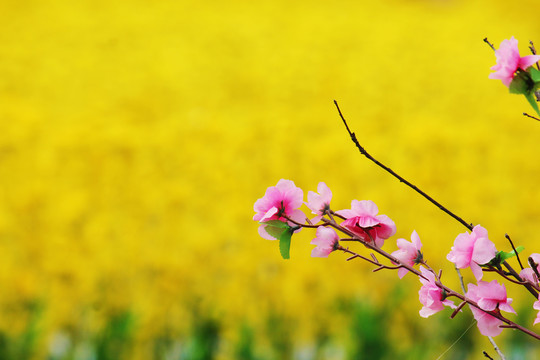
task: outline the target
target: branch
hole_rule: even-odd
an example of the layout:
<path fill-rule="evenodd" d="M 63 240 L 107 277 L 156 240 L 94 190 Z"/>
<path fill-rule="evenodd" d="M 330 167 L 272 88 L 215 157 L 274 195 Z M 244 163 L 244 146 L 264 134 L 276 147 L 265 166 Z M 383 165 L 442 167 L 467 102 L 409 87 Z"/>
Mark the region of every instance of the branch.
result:
<path fill-rule="evenodd" d="M 342 113 L 336 100 L 333 101 L 351 139 L 360 152 L 360 153 L 403 183 L 415 191 L 434 205 L 466 227 L 470 231 L 472 231 L 473 225 L 467 222 L 457 215 L 449 210 L 426 193 L 382 163 L 369 154 L 361 145 L 357 139 L 355 133 L 351 131 Z M 517 281 L 522 281 L 522 280 L 518 273 L 505 261 L 503 264 Z M 524 285 L 531 294 L 537 298 L 538 298 L 538 293 L 528 284 Z"/>
<path fill-rule="evenodd" d="M 412 189 L 443 211 L 459 222 L 472 232 L 473 227 L 472 224 L 468 223 L 460 217 L 455 214 L 442 205 L 416 186 L 402 177 L 391 169 L 377 160 L 366 151 L 360 144 L 356 137 L 355 133 L 350 130 L 346 121 L 342 113 L 336 100 L 333 101 L 345 126 L 352 140 L 362 155 L 363 155 L 380 167 L 389 173 L 403 183 Z"/>

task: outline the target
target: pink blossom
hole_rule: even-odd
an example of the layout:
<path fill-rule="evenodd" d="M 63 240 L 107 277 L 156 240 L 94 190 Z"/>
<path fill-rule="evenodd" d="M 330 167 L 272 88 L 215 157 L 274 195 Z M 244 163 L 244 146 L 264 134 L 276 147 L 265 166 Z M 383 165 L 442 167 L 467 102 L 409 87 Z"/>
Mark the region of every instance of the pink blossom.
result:
<path fill-rule="evenodd" d="M 329 254 L 334 251 L 339 247 L 339 237 L 335 230 L 331 228 L 329 228 L 322 226 L 318 226 L 316 233 L 316 237 L 310 243 L 314 245 L 318 245 L 312 250 L 311 257 L 328 257 Z"/>
<path fill-rule="evenodd" d="M 392 255 L 403 263 L 412 266 L 419 263 L 422 259 L 422 254 L 420 251 L 422 244 L 420 239 L 416 231 L 414 230 L 411 236 L 411 242 L 401 238 L 397 240 L 397 245 L 399 249 L 393 252 Z M 398 275 L 401 279 L 409 270 L 403 267 L 398 269 Z"/>
<path fill-rule="evenodd" d="M 502 321 L 487 313 L 473 306 L 469 306 L 477 323 L 478 328 L 481 334 L 485 336 L 496 336 L 500 334 L 503 329 L 499 326 L 504 324 Z M 479 291 L 479 286 L 472 284 L 468 284 L 468 292 L 466 293 L 466 297 L 475 302 L 480 306 L 479 301 L 480 303 L 481 298 L 478 293 Z"/>
<path fill-rule="evenodd" d="M 437 286 L 435 276 L 431 271 L 420 265 L 420 271 L 424 277 L 419 277 L 422 286 L 418 292 L 418 296 L 423 306 L 420 310 L 420 316 L 426 318 L 444 309 L 445 304 L 455 310 L 456 306 L 453 301 L 444 298 L 443 290 Z"/>
<path fill-rule="evenodd" d="M 266 191 L 265 196 L 257 200 L 254 205 L 255 214 L 253 220 L 263 223 L 259 228 L 259 233 L 261 237 L 270 240 L 276 240 L 276 238 L 270 235 L 265 229 L 266 228 L 265 221 L 274 220 L 286 221 L 286 217 L 300 223 L 305 222 L 305 214 L 297 209 L 303 204 L 303 192 L 300 188 L 296 187 L 293 181 L 290 180 L 280 179 L 276 186 L 269 187 Z M 294 225 L 290 221 L 289 225 Z"/>
<path fill-rule="evenodd" d="M 476 279 L 480 280 L 483 275 L 481 267 L 479 266 L 487 263 L 495 257 L 497 251 L 495 246 L 488 238 L 487 230 L 479 225 L 475 226 L 470 234 L 466 232 L 458 235 L 455 240 L 451 252 L 447 255 L 447 259 L 455 264 L 457 268 L 461 269 L 470 267 Z"/>
<path fill-rule="evenodd" d="M 455 304 L 450 300 L 444 298 L 443 290 L 437 286 L 435 277 L 433 273 L 422 266 L 420 266 L 420 270 L 423 277 L 419 277 L 422 284 L 423 284 L 419 291 L 419 299 L 423 306 L 419 312 L 422 317 L 426 318 L 434 314 L 443 309 L 445 305 L 452 308 L 456 308 Z"/>
<path fill-rule="evenodd" d="M 479 281 L 477 286 L 476 293 L 478 297 L 477 303 L 483 310 L 490 311 L 497 309 L 508 312 L 516 313 L 510 304 L 511 304 L 512 300 L 511 298 L 507 298 L 507 293 L 504 284 L 500 284 L 495 280 L 489 282 L 483 281 Z"/>
<path fill-rule="evenodd" d="M 496 72 L 489 75 L 489 79 L 499 79 L 508 87 L 512 81 L 517 70 L 519 69 L 526 70 L 526 69 L 540 60 L 540 55 L 531 55 L 520 57 L 518 47 L 518 42 L 513 36 L 511 39 L 502 41 L 500 47 L 495 52 L 497 64 L 490 68 Z"/>
<path fill-rule="evenodd" d="M 387 215 L 378 215 L 378 209 L 374 202 L 369 200 L 364 200 L 360 201 L 356 200 L 352 200 L 351 209 L 342 210 L 335 212 L 347 219 L 341 225 L 349 229 L 366 242 L 371 242 L 373 238 L 375 246 L 380 247 L 384 244 L 384 240 L 394 235 L 396 231 L 396 225 Z"/>
<path fill-rule="evenodd" d="M 531 282 L 535 284 L 537 284 L 539 280 L 533 269 L 529 267 L 529 268 L 522 269 L 520 273 L 520 277 Z M 530 256 L 537 265 L 537 271 L 539 271 L 540 273 L 540 254 L 536 253 L 534 253 L 530 255 Z"/>
<path fill-rule="evenodd" d="M 308 200 L 307 205 L 312 211 L 312 213 L 318 215 L 312 219 L 312 222 L 315 223 L 319 222 L 326 211 L 330 208 L 329 205 L 332 198 L 332 193 L 328 186 L 324 182 L 320 182 L 317 188 L 318 194 L 312 191 L 309 191 L 307 196 Z"/>
<path fill-rule="evenodd" d="M 539 297 L 538 301 L 534 302 L 533 305 L 533 309 L 538 310 L 540 310 L 540 294 Z M 535 320 L 534 321 L 533 325 L 535 325 L 540 322 L 540 311 L 539 311 Z"/>

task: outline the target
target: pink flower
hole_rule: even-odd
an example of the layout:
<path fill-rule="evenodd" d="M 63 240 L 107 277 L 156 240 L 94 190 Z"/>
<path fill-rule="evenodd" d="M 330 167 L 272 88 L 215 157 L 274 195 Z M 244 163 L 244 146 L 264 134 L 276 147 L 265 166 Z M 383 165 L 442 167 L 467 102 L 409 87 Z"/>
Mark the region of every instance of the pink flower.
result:
<path fill-rule="evenodd" d="M 500 284 L 495 280 L 489 282 L 483 281 L 479 281 L 476 290 L 476 294 L 478 297 L 477 303 L 483 310 L 490 311 L 497 309 L 507 312 L 516 313 L 510 304 L 511 304 L 512 300 L 511 298 L 507 298 L 507 293 L 504 284 Z"/>
<path fill-rule="evenodd" d="M 538 310 L 540 310 L 540 294 L 539 296 L 539 300 L 533 303 L 533 309 Z M 539 311 L 535 320 L 534 321 L 533 325 L 535 325 L 540 322 L 540 311 Z"/>
<path fill-rule="evenodd" d="M 497 309 L 509 312 L 515 313 L 514 309 L 509 305 L 513 300 L 506 297 L 506 290 L 504 285 L 500 285 L 494 280 L 489 283 L 481 280 L 478 285 L 469 284 L 466 296 L 477 303 L 480 308 L 486 311 L 491 311 Z M 487 336 L 497 336 L 502 332 L 502 328 L 499 326 L 504 324 L 502 321 L 487 313 L 473 306 L 470 306 L 473 315 L 477 322 L 477 325 L 481 334 Z"/>
<path fill-rule="evenodd" d="M 335 212 L 347 219 L 341 225 L 352 231 L 361 238 L 364 242 L 371 242 L 372 238 L 376 247 L 381 247 L 386 239 L 394 235 L 396 231 L 396 225 L 387 215 L 378 215 L 378 209 L 374 202 L 369 200 L 353 200 L 351 204 L 351 209 L 342 210 Z"/>
<path fill-rule="evenodd" d="M 293 181 L 280 179 L 275 187 L 269 187 L 266 191 L 265 196 L 257 200 L 254 205 L 255 214 L 253 220 L 258 221 L 263 223 L 259 228 L 259 233 L 261 237 L 270 240 L 277 240 L 265 230 L 266 226 L 264 222 L 271 220 L 278 220 L 286 222 L 286 217 L 302 224 L 305 220 L 305 214 L 297 209 L 303 204 L 303 192 L 300 188 L 296 187 Z M 290 221 L 289 225 L 294 226 Z"/>
<path fill-rule="evenodd" d="M 327 257 L 332 252 L 338 249 L 339 245 L 339 237 L 335 230 L 331 228 L 329 228 L 322 226 L 318 226 L 316 233 L 316 237 L 310 243 L 314 245 L 318 245 L 312 250 L 311 257 Z"/>
<path fill-rule="evenodd" d="M 517 70 L 519 69 L 526 70 L 526 69 L 540 60 L 540 55 L 531 55 L 520 57 L 518 47 L 518 42 L 513 36 L 511 39 L 502 41 L 499 49 L 495 51 L 497 62 L 497 64 L 490 68 L 496 72 L 489 75 L 489 79 L 499 79 L 508 87 L 512 81 Z"/>
<path fill-rule="evenodd" d="M 452 300 L 445 299 L 442 289 L 437 286 L 435 277 L 433 273 L 422 266 L 420 266 L 420 271 L 425 278 L 419 277 L 420 280 L 423 285 L 419 291 L 419 299 L 423 306 L 419 312 L 422 317 L 426 318 L 434 314 L 443 309 L 445 305 L 455 309 L 456 307 Z"/>
<path fill-rule="evenodd" d="M 454 245 L 451 249 L 451 252 L 447 255 L 447 259 L 455 264 L 457 268 L 461 269 L 470 267 L 476 279 L 480 280 L 483 275 L 481 267 L 479 266 L 487 263 L 495 257 L 497 251 L 495 245 L 488 239 L 487 230 L 479 225 L 476 225 L 470 234 L 466 232 L 458 235 L 455 240 Z"/>
<path fill-rule="evenodd" d="M 422 244 L 420 239 L 416 231 L 414 230 L 411 236 L 411 242 L 401 238 L 397 240 L 397 245 L 399 249 L 391 254 L 402 262 L 408 265 L 413 266 L 421 261 L 422 261 L 422 254 L 420 251 Z M 409 270 L 402 267 L 398 269 L 398 275 L 401 279 Z"/>
<path fill-rule="evenodd" d="M 533 283 L 536 284 L 540 281 L 539 280 L 533 269 L 529 267 L 529 268 L 522 269 L 520 273 L 520 277 Z M 539 271 L 540 273 L 540 254 L 536 253 L 534 253 L 530 255 L 530 256 L 537 265 L 537 271 Z"/>
<path fill-rule="evenodd" d="M 307 206 L 312 210 L 312 213 L 318 215 L 311 220 L 314 224 L 319 222 L 322 217 L 325 213 L 325 211 L 329 209 L 329 205 L 332 198 L 332 193 L 328 186 L 324 182 L 320 182 L 317 188 L 318 194 L 312 191 L 309 191 L 307 196 L 308 198 Z"/>

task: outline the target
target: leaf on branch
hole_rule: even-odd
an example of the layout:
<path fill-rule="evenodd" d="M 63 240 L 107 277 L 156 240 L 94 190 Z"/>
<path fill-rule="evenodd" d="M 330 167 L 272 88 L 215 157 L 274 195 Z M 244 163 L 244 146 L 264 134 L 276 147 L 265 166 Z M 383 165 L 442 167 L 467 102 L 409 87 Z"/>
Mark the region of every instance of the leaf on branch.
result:
<path fill-rule="evenodd" d="M 279 238 L 280 243 L 279 244 L 280 249 L 280 253 L 283 259 L 289 259 L 290 257 L 290 248 L 291 238 L 293 233 L 293 229 L 289 227 L 288 229 L 285 229 Z"/>
<path fill-rule="evenodd" d="M 530 69 L 530 73 L 531 77 L 534 82 L 540 82 L 540 70 L 536 69 L 536 68 L 531 66 L 529 69 Z"/>
<path fill-rule="evenodd" d="M 501 264 L 505 261 L 517 255 L 515 251 L 513 250 L 509 252 L 507 252 L 501 251 L 497 252 L 496 256 L 487 264 L 496 267 L 500 267 Z M 516 250 L 518 254 L 521 252 L 525 249 L 523 246 L 517 246 Z"/>
<path fill-rule="evenodd" d="M 286 223 L 282 221 L 276 220 L 271 220 L 266 222 L 262 222 L 262 224 L 266 225 L 265 229 L 268 234 L 277 239 L 279 239 L 281 235 L 286 229 L 290 228 L 290 226 Z"/>
<path fill-rule="evenodd" d="M 509 86 L 509 92 L 515 94 L 522 94 L 526 96 L 531 93 L 534 88 L 534 81 L 532 81 L 531 76 L 528 72 L 518 70 L 512 81 Z"/>
<path fill-rule="evenodd" d="M 277 239 L 279 239 L 279 243 L 280 253 L 283 259 L 290 259 L 290 244 L 292 235 L 294 230 L 288 223 L 278 220 L 270 220 L 265 222 L 262 222 L 262 224 L 266 225 L 265 229 L 268 234 Z"/>
<path fill-rule="evenodd" d="M 513 250 L 509 252 L 504 252 L 500 251 L 499 253 L 501 253 L 501 262 L 503 262 L 510 258 L 511 258 L 517 255 L 515 251 Z M 522 246 L 518 246 L 516 249 L 516 250 L 518 254 L 524 250 L 525 248 Z"/>

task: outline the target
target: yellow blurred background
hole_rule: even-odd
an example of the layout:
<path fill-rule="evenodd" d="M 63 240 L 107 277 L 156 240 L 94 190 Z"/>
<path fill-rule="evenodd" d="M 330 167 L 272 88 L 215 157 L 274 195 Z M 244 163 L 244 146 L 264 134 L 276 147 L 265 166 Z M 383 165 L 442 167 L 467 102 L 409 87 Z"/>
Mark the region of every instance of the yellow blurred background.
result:
<path fill-rule="evenodd" d="M 523 97 L 508 94 L 501 82 L 487 79 L 496 57 L 482 39 L 486 37 L 496 45 L 515 35 L 524 54 L 529 39 L 540 41 L 539 3 L 535 1 L 334 1 L 61 1 L 3 0 L 0 9 L 0 358 L 13 359 L 349 359 L 368 350 L 358 348 L 358 329 L 375 322 L 375 341 L 392 344 L 365 358 L 436 358 L 466 331 L 471 322 L 469 311 L 450 322 L 449 311 L 420 320 L 417 290 L 421 284 L 411 274 L 400 281 L 393 272 L 370 273 L 371 266 L 335 253 L 327 259 L 311 259 L 309 242 L 315 235 L 305 230 L 293 238 L 290 261 L 280 259 L 277 243 L 258 238 L 252 203 L 281 178 L 293 180 L 306 194 L 324 180 L 334 192 L 333 209 L 348 208 L 352 199 L 371 199 L 398 224 L 396 237 L 409 238 L 415 228 L 424 243 L 424 256 L 455 287 L 458 279 L 445 259 L 455 237 L 466 229 L 358 154 L 347 136 L 332 101 L 337 99 L 350 125 L 369 152 L 473 224 L 485 225 L 499 250 L 509 250 L 505 232 L 526 249 L 524 253 L 539 252 L 536 240 L 539 227 L 540 124 L 520 114 L 532 111 Z M 444 358 L 481 358 L 481 349 L 496 355 L 474 326 Z M 532 301 L 520 288 L 507 285 L 517 309 L 529 309 L 520 322 L 532 327 Z M 503 352 L 527 341 L 505 334 L 500 337 Z M 520 347 L 525 354 L 539 353 L 537 344 Z M 388 240 L 385 249 L 395 251 L 395 241 Z"/>

